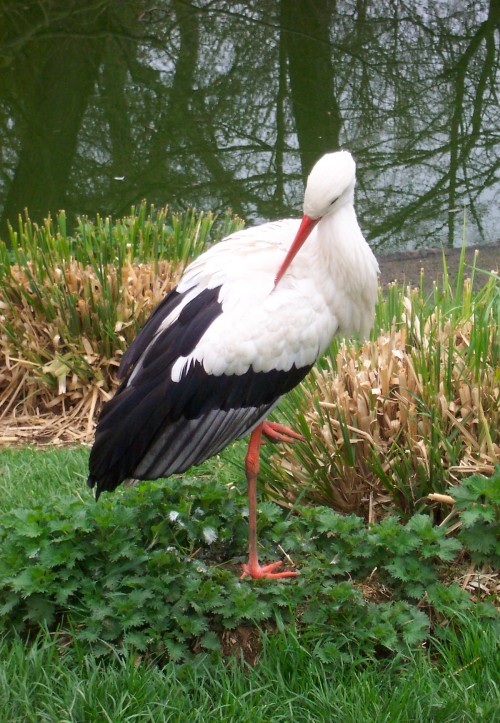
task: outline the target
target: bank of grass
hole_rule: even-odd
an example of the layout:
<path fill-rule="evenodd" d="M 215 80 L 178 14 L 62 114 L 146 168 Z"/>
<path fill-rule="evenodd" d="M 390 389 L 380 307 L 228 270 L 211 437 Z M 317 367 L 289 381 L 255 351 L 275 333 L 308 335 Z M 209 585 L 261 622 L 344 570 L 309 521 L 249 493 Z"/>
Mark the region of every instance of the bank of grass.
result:
<path fill-rule="evenodd" d="M 106 662 L 95 660 L 79 647 L 61 647 L 53 636 L 42 633 L 28 649 L 20 638 L 0 642 L 0 718 L 11 723 L 30 721 L 109 721 L 122 723 L 136 721 L 246 721 L 254 723 L 272 721 L 470 721 L 496 721 L 500 713 L 500 683 L 496 642 L 472 617 L 457 635 L 451 635 L 446 643 L 431 643 L 430 649 L 422 649 L 388 660 L 359 659 L 333 665 L 323 661 L 315 654 L 314 646 L 306 646 L 293 627 L 272 635 L 264 635 L 260 659 L 253 668 L 232 659 L 213 666 L 168 664 L 163 667 L 141 661 L 135 654 L 115 655 Z"/>

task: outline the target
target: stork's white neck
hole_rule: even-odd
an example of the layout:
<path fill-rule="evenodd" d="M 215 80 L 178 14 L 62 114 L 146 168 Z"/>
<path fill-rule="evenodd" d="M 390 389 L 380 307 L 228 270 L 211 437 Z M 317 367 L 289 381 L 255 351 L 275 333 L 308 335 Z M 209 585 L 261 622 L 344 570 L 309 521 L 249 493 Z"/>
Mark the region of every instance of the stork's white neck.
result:
<path fill-rule="evenodd" d="M 342 262 L 344 254 L 349 258 L 349 252 L 353 247 L 366 246 L 366 242 L 360 229 L 352 202 L 345 201 L 332 212 L 324 216 L 317 224 L 314 240 L 318 248 L 318 252 L 325 262 L 332 261 L 336 264 Z"/>
<path fill-rule="evenodd" d="M 360 229 L 353 205 L 346 203 L 334 212 L 323 218 L 316 228 L 316 235 L 312 241 L 317 245 L 315 250 L 323 278 L 322 285 L 327 302 L 339 320 L 339 330 L 346 334 L 353 333 L 367 335 L 373 321 L 373 310 L 377 294 L 378 280 L 378 264 Z M 356 319 L 351 309 L 358 309 Z M 351 299 L 349 303 L 341 302 L 340 299 Z"/>

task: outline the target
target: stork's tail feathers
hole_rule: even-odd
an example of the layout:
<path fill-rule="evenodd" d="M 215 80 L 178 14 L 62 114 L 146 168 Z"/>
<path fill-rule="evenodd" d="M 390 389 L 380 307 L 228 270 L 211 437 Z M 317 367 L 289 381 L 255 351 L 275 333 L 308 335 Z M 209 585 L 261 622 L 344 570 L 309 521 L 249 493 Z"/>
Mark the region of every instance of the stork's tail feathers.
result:
<path fill-rule="evenodd" d="M 108 482 L 107 484 L 99 482 L 96 478 L 91 475 L 90 474 L 87 480 L 87 484 L 92 491 L 95 487 L 95 501 L 97 502 L 100 496 L 103 491 L 112 491 L 120 485 L 118 484 Z M 129 487 L 134 485 L 141 481 L 138 478 L 133 477 L 126 479 L 123 483 L 125 487 Z"/>
<path fill-rule="evenodd" d="M 114 490 L 119 486 L 120 482 L 115 482 L 111 480 L 105 478 L 100 480 L 90 474 L 87 480 L 87 484 L 90 489 L 95 490 L 95 499 L 97 502 L 101 494 L 105 491 L 109 491 L 110 492 Z"/>
<path fill-rule="evenodd" d="M 95 498 L 96 502 L 97 502 L 103 490 L 102 486 L 101 486 L 96 478 L 91 475 L 88 476 L 87 483 L 88 487 L 93 490 L 94 490 L 95 487 Z"/>

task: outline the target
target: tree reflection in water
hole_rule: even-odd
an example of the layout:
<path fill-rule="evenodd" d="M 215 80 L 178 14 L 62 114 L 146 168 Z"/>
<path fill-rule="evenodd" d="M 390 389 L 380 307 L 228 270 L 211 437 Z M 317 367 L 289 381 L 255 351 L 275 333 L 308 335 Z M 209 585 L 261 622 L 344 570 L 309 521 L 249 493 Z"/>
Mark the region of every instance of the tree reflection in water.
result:
<path fill-rule="evenodd" d="M 460 243 L 465 205 L 469 241 L 498 241 L 499 147 L 498 102 L 500 5 L 463 0 L 441 3 L 350 0 L 278 0 L 247 5 L 220 0 L 122 0 L 64 0 L 5 0 L 0 11 L 0 138 L 0 199 L 3 231 L 25 206 L 36 220 L 64 206 L 71 216 L 82 213 L 122 214 L 142 199 L 180 209 L 190 205 L 222 211 L 229 206 L 249 221 L 299 215 L 303 181 L 315 159 L 325 151 L 347 146 L 358 159 L 357 207 L 366 234 L 377 248 Z"/>

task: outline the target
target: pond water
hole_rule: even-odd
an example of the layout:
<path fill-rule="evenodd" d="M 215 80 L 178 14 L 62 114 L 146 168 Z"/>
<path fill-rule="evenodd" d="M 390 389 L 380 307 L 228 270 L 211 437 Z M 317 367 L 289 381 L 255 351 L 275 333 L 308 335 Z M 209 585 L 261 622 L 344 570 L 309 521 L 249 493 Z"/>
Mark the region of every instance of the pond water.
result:
<path fill-rule="evenodd" d="M 189 206 L 220 211 L 230 207 L 249 223 L 300 214 L 304 180 L 317 157 L 339 147 L 351 149 L 358 163 L 357 210 L 364 233 L 377 250 L 460 244 L 465 226 L 468 243 L 497 242 L 500 236 L 500 117 L 498 100 L 500 3 L 464 0 L 408 2 L 390 0 L 271 0 L 248 3 L 217 0 L 4 0 L 0 13 L 0 193 L 1 233 L 26 206 L 35 221 L 64 207 L 73 220 L 77 214 L 124 214 L 142 199 L 179 210 Z"/>

